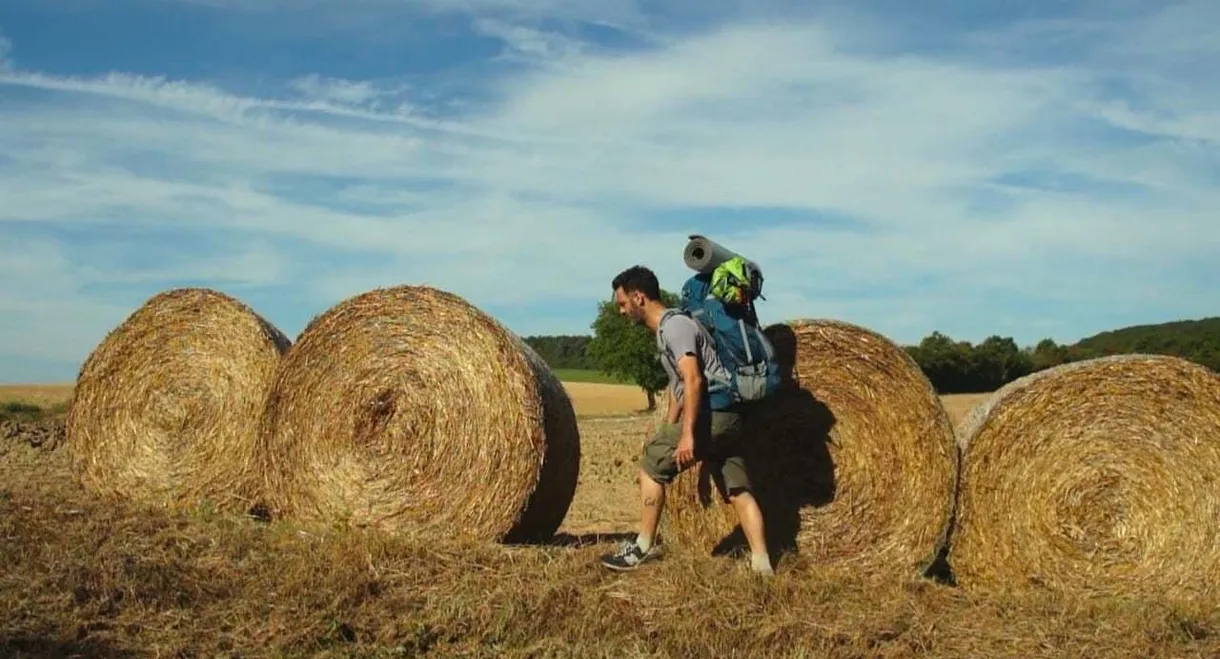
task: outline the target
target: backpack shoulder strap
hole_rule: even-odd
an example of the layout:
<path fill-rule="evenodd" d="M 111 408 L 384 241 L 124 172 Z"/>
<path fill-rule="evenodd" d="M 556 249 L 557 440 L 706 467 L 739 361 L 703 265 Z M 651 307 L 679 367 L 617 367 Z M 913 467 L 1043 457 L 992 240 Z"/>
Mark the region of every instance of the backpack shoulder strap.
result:
<path fill-rule="evenodd" d="M 656 344 L 659 350 L 666 351 L 667 349 L 663 338 L 665 322 L 674 315 L 685 315 L 689 316 L 689 314 L 683 310 L 675 308 L 670 308 L 665 311 L 658 323 L 656 335 Z"/>
<path fill-rule="evenodd" d="M 763 347 L 767 360 L 772 361 L 776 358 L 774 348 L 772 343 L 761 327 L 756 325 L 753 329 L 760 342 Z"/>
<path fill-rule="evenodd" d="M 747 363 L 754 363 L 754 358 L 750 345 L 749 336 L 748 336 L 744 319 L 738 319 L 737 323 L 742 341 L 742 345 L 746 353 Z"/>

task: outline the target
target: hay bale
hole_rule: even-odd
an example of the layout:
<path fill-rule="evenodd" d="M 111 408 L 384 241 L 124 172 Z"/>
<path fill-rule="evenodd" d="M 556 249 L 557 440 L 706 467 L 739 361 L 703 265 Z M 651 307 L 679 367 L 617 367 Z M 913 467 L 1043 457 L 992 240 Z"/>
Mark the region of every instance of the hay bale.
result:
<path fill-rule="evenodd" d="M 956 457 L 951 423 L 932 386 L 913 359 L 899 346 L 871 330 L 834 320 L 801 320 L 765 328 L 786 370 L 787 389 L 746 416 L 748 469 L 766 521 L 772 552 L 794 549 L 820 562 L 888 564 L 902 570 L 924 568 L 948 519 Z M 722 504 L 701 466 L 681 474 L 667 500 L 668 538 L 717 552 L 746 547 L 731 506 Z"/>
<path fill-rule="evenodd" d="M 1220 592 L 1220 418 L 1220 376 L 1200 365 L 1170 356 L 1128 355 L 1093 359 L 1044 370 L 1006 385 L 962 420 L 958 433 L 963 456 L 959 512 L 949 559 L 960 583 L 1142 592 L 1151 590 L 1180 595 Z"/>
<path fill-rule="evenodd" d="M 339 522 L 405 533 L 459 535 L 485 540 L 510 542 L 548 540 L 562 522 L 574 494 L 580 462 L 579 433 L 572 403 L 557 377 L 527 344 L 486 314 L 454 294 L 420 285 L 372 290 L 339 303 L 312 321 L 285 359 L 274 384 L 262 434 L 268 458 L 268 495 L 273 514 L 311 521 Z"/>
<path fill-rule="evenodd" d="M 225 512 L 246 512 L 254 505 L 260 478 L 256 471 L 254 452 L 260 416 L 277 362 L 291 344 L 285 335 L 243 303 L 218 291 L 199 288 L 180 288 L 154 295 L 105 337 L 88 357 L 80 369 L 65 421 L 65 447 L 84 486 L 101 495 L 124 497 L 174 508 L 191 508 L 205 504 Z"/>

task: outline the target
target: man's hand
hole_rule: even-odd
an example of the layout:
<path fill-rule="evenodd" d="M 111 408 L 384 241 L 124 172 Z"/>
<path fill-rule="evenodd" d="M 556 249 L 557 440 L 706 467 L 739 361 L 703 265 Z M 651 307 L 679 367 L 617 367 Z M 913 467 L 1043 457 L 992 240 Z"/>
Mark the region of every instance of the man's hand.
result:
<path fill-rule="evenodd" d="M 688 431 L 684 430 L 681 434 L 675 453 L 675 459 L 679 469 L 684 469 L 695 462 L 694 451 L 694 439 L 693 434 Z"/>

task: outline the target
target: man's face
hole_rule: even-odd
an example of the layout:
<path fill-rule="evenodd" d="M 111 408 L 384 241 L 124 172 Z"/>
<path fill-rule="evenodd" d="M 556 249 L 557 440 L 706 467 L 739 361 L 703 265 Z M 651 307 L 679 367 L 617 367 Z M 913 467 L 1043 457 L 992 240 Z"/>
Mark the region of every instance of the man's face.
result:
<path fill-rule="evenodd" d="M 641 324 L 643 320 L 644 295 L 638 292 L 632 293 L 627 293 L 621 288 L 615 290 L 615 296 L 619 311 L 619 313 L 630 320 L 635 324 Z"/>

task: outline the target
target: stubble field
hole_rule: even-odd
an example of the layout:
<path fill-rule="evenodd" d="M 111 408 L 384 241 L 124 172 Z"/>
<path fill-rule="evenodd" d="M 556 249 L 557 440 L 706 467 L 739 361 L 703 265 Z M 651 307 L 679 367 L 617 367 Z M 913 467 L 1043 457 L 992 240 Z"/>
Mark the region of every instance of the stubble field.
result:
<path fill-rule="evenodd" d="M 634 532 L 638 516 L 635 458 L 652 422 L 642 394 L 632 387 L 593 383 L 567 384 L 580 418 L 582 449 L 581 481 L 556 543 L 543 547 L 494 547 L 407 541 L 346 529 L 326 533 L 206 514 L 175 516 L 121 502 L 101 502 L 80 490 L 54 440 L 33 441 L 21 432 L 0 432 L 0 657 L 253 657 L 568 656 L 1039 657 L 1220 657 L 1220 614 L 1185 604 L 1066 595 L 1049 591 L 973 592 L 917 580 L 879 582 L 864 571 L 824 570 L 799 556 L 783 559 L 771 584 L 753 580 L 737 561 L 672 546 L 664 559 L 632 574 L 611 574 L 596 564 L 597 556 Z M 24 401 L 61 409 L 71 390 L 63 386 L 0 387 L 0 405 Z M 955 421 L 986 396 L 944 396 L 945 406 Z"/>
<path fill-rule="evenodd" d="M 640 414 L 646 407 L 646 397 L 640 389 L 634 386 L 591 382 L 568 382 L 563 385 L 572 399 L 577 415 L 583 418 L 632 416 Z M 0 385 L 0 405 L 12 403 L 26 403 L 45 408 L 55 408 L 65 406 L 71 395 L 72 384 L 23 384 L 19 385 Z M 985 393 L 942 396 L 947 411 L 955 421 L 987 397 Z"/>

